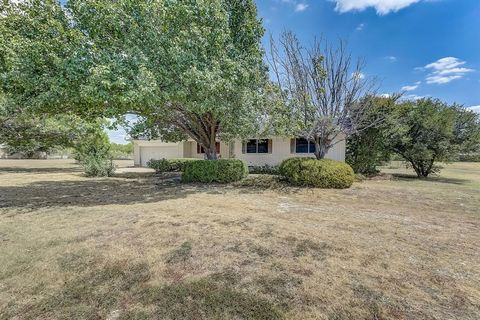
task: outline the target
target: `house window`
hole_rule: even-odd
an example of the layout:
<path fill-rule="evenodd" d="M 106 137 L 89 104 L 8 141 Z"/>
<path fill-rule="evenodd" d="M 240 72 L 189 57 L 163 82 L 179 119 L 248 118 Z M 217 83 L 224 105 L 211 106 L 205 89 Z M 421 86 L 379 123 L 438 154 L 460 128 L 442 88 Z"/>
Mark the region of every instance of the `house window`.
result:
<path fill-rule="evenodd" d="M 197 142 L 197 154 L 203 154 L 205 153 L 205 149 L 199 144 Z M 216 153 L 219 154 L 220 154 L 220 142 L 216 142 L 215 144 L 216 148 Z"/>
<path fill-rule="evenodd" d="M 257 140 L 257 153 L 269 153 L 269 141 L 267 139 L 263 139 L 261 140 Z"/>
<path fill-rule="evenodd" d="M 243 144 L 243 153 L 271 153 L 272 146 L 271 148 L 272 143 L 270 139 L 252 139 L 245 141 Z"/>
<path fill-rule="evenodd" d="M 257 140 L 255 139 L 250 139 L 252 140 L 248 140 L 246 144 L 246 153 L 257 153 Z"/>
<path fill-rule="evenodd" d="M 315 151 L 315 143 L 307 140 L 308 139 L 302 138 L 296 138 L 295 141 L 295 153 L 314 153 Z"/>

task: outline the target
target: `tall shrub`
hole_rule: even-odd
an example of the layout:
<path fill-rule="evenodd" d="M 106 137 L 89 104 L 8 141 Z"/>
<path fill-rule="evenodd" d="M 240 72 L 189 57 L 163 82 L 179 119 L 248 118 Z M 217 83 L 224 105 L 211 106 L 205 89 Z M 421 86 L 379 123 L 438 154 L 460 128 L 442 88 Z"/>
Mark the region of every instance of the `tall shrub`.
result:
<path fill-rule="evenodd" d="M 376 97 L 370 99 L 372 106 L 364 116 L 370 119 L 371 123 L 377 123 L 377 125 L 369 127 L 352 135 L 347 139 L 346 150 L 346 161 L 353 169 L 357 173 L 368 175 L 372 175 L 378 172 L 377 167 L 383 162 L 389 159 L 392 152 L 389 147 L 389 140 L 390 136 L 389 132 L 394 128 L 396 124 L 394 111 L 396 102 L 396 97 Z"/>
<path fill-rule="evenodd" d="M 115 168 L 112 158 L 111 151 L 111 147 L 108 136 L 101 126 L 93 125 L 84 137 L 78 141 L 74 148 L 74 153 L 75 159 L 79 161 L 84 170 L 85 174 L 88 176 L 109 176 L 113 175 Z"/>

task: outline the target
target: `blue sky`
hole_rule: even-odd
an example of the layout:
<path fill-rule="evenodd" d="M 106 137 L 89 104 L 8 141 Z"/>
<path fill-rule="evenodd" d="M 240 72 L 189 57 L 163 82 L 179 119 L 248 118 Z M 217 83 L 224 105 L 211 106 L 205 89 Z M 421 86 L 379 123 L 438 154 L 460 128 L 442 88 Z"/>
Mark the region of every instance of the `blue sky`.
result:
<path fill-rule="evenodd" d="M 378 77 L 380 84 L 380 93 L 390 93 L 404 91 L 406 96 L 412 98 L 428 96 L 436 97 L 451 103 L 456 102 L 480 111 L 480 0 L 257 0 L 259 15 L 263 19 L 267 39 L 270 33 L 275 37 L 285 30 L 295 32 L 303 43 L 308 44 L 316 37 L 323 36 L 330 40 L 341 38 L 347 41 L 353 56 L 364 58 L 366 62 L 365 76 Z M 110 133 L 111 141 L 123 143 L 125 134 L 122 129 Z"/>

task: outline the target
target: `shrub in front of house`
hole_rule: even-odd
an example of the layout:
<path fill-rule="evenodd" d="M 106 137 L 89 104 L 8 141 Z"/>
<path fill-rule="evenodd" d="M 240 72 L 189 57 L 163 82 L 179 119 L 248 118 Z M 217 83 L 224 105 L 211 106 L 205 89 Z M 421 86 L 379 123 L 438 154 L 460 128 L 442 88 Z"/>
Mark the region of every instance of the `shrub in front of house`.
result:
<path fill-rule="evenodd" d="M 185 164 L 193 161 L 197 161 L 200 159 L 188 158 L 180 158 L 176 159 L 163 159 L 157 160 L 151 159 L 151 160 L 147 162 L 147 166 L 150 168 L 154 169 L 157 173 L 168 172 L 183 172 L 185 167 Z"/>
<path fill-rule="evenodd" d="M 235 159 L 222 159 L 218 160 L 205 160 L 189 162 L 185 163 L 185 169 L 182 175 L 182 182 L 195 182 L 210 183 L 214 182 L 219 183 L 227 183 L 239 181 L 245 178 L 248 174 L 248 167 L 245 161 Z"/>
<path fill-rule="evenodd" d="M 280 174 L 290 183 L 297 186 L 305 186 L 321 188 L 333 188 L 338 189 L 349 188 L 353 183 L 355 179 L 355 175 L 353 169 L 347 164 L 343 162 L 325 159 L 319 160 L 312 158 L 290 158 L 283 161 L 280 166 Z"/>

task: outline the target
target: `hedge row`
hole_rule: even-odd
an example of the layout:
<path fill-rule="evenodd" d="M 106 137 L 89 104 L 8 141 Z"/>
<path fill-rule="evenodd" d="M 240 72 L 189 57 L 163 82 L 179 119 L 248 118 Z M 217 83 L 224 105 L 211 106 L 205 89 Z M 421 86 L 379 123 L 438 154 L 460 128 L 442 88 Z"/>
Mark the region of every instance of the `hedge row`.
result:
<path fill-rule="evenodd" d="M 194 161 L 198 161 L 200 159 L 188 158 L 180 158 L 176 159 L 165 159 L 155 160 L 153 159 L 147 162 L 147 166 L 150 168 L 154 169 L 157 173 L 168 172 L 183 172 L 187 163 Z"/>
<path fill-rule="evenodd" d="M 250 170 L 256 173 L 270 174 L 279 173 L 291 184 L 298 186 L 304 186 L 322 188 L 349 188 L 352 184 L 355 178 L 352 168 L 347 163 L 331 160 L 319 160 L 312 158 L 299 158 L 290 158 L 282 162 L 279 168 L 273 167 L 254 167 Z M 239 181 L 243 179 L 248 175 L 249 169 L 247 165 L 244 161 L 236 159 L 204 160 L 192 159 L 163 159 L 159 160 L 151 160 L 146 164 L 158 172 L 182 172 L 182 182 L 221 183 L 229 183 Z"/>
<path fill-rule="evenodd" d="M 284 160 L 280 166 L 280 174 L 285 177 L 288 182 L 297 186 L 305 186 L 321 188 L 335 188 L 339 189 L 348 188 L 353 184 L 355 177 L 353 170 L 348 164 L 341 162 L 327 159 L 319 160 L 311 158 L 303 158 L 297 157 Z"/>
<path fill-rule="evenodd" d="M 239 181 L 245 178 L 248 174 L 248 167 L 245 161 L 234 159 L 221 159 L 219 160 L 207 160 L 188 162 L 185 165 L 182 177 L 182 182 L 195 182 L 210 183 L 214 182 L 221 183 L 227 183 Z"/>

